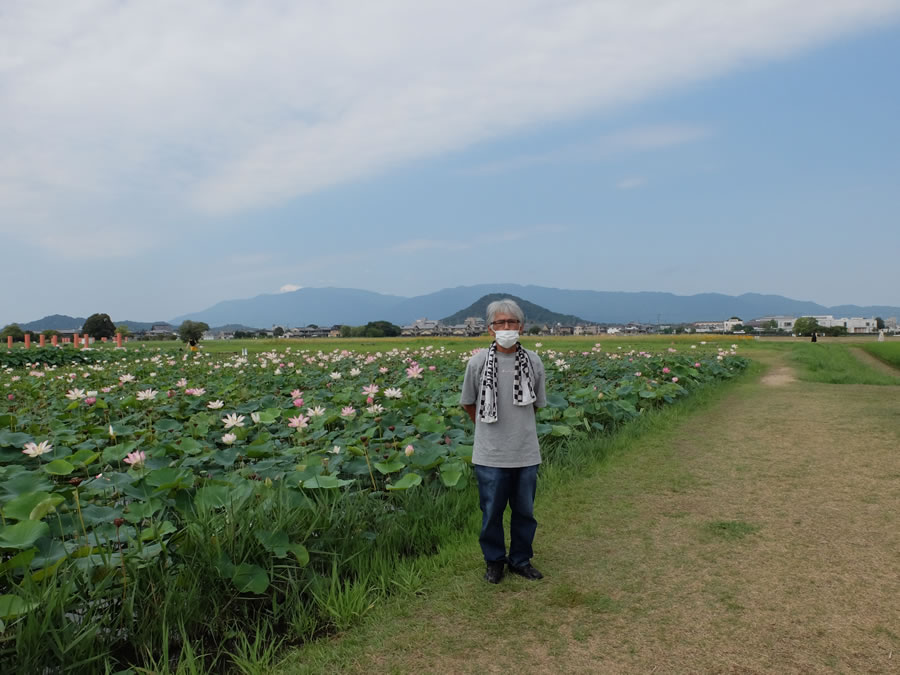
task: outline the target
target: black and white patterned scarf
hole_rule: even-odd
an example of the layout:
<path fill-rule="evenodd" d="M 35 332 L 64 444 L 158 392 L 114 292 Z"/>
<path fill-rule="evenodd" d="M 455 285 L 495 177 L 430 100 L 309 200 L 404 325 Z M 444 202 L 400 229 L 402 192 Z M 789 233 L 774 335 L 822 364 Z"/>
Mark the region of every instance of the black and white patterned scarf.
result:
<path fill-rule="evenodd" d="M 496 354 L 497 348 L 497 343 L 493 342 L 488 350 L 481 381 L 479 415 L 478 419 L 482 422 L 489 423 L 498 422 L 498 403 L 497 399 L 499 380 L 499 374 Z M 532 405 L 536 399 L 530 361 L 525 349 L 517 342 L 516 349 L 516 360 L 513 391 L 513 404 L 520 406 Z"/>

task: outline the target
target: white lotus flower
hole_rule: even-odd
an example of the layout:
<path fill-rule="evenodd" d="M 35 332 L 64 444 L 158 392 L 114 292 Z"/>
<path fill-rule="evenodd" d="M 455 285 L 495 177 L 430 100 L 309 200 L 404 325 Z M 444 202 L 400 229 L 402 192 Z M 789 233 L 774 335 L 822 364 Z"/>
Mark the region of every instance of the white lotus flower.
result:
<path fill-rule="evenodd" d="M 49 441 L 43 441 L 38 444 L 31 442 L 25 444 L 22 452 L 30 457 L 36 457 L 52 451 L 53 447 Z"/>
<path fill-rule="evenodd" d="M 229 429 L 235 427 L 244 427 L 244 422 L 245 416 L 232 413 L 221 419 L 225 426 L 225 429 Z"/>
<path fill-rule="evenodd" d="M 224 402 L 220 400 L 214 400 L 207 403 L 207 408 L 212 409 L 220 409 L 224 406 Z"/>

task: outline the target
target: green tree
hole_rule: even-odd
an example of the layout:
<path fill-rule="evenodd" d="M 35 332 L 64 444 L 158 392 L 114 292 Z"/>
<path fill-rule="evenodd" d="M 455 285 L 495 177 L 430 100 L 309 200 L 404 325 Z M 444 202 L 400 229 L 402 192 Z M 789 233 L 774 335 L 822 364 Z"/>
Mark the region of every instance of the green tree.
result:
<path fill-rule="evenodd" d="M 123 337 L 130 337 L 132 333 L 128 325 L 126 324 L 121 324 L 115 328 L 115 334 L 119 334 Z"/>
<path fill-rule="evenodd" d="M 59 331 L 58 331 L 54 329 L 47 329 L 43 331 L 42 330 L 41 334 L 49 338 L 49 337 L 58 336 L 60 335 Z"/>
<path fill-rule="evenodd" d="M 366 336 L 371 337 L 393 337 L 400 336 L 402 332 L 401 328 L 387 321 L 381 321 L 369 322 L 366 326 Z"/>
<path fill-rule="evenodd" d="M 352 331 L 351 326 L 347 325 L 341 325 L 340 329 L 342 338 L 346 338 L 351 337 Z"/>
<path fill-rule="evenodd" d="M 94 338 L 112 337 L 115 333 L 115 326 L 108 314 L 102 313 L 96 313 L 89 316 L 84 323 L 82 327 L 83 332 Z"/>
<path fill-rule="evenodd" d="M 816 319 L 812 317 L 800 317 L 795 322 L 793 328 L 794 333 L 801 336 L 809 336 L 814 332 L 819 333 L 823 332 L 822 328 L 818 323 Z"/>
<path fill-rule="evenodd" d="M 196 342 L 200 341 L 204 332 L 210 329 L 207 323 L 201 322 L 196 322 L 189 320 L 185 320 L 180 326 L 178 330 L 179 338 L 186 343 L 192 340 Z"/>
<path fill-rule="evenodd" d="M 778 328 L 778 324 L 776 320 L 772 319 L 771 319 L 765 324 L 764 328 L 768 330 L 777 330 Z"/>
<path fill-rule="evenodd" d="M 14 341 L 24 341 L 24 333 L 18 324 L 12 323 L 4 327 L 2 331 L 0 331 L 0 339 L 6 340 L 10 336 L 12 336 Z"/>
<path fill-rule="evenodd" d="M 529 335 L 539 335 L 541 331 L 541 327 L 538 325 L 533 325 L 527 331 Z"/>
<path fill-rule="evenodd" d="M 875 317 L 876 323 L 876 329 L 879 330 L 883 330 L 885 327 L 885 323 L 882 317 Z"/>
<path fill-rule="evenodd" d="M 276 337 L 281 337 L 285 334 L 284 328 L 280 326 L 276 326 L 273 330 L 273 335 Z"/>

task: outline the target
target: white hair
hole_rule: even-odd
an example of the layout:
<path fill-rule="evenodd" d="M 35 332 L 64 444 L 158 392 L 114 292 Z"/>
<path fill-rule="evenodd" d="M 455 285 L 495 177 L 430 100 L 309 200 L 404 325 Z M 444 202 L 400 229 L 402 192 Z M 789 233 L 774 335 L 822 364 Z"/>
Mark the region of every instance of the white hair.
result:
<path fill-rule="evenodd" d="M 524 326 L 525 318 L 524 312 L 514 300 L 506 298 L 492 302 L 487 306 L 486 315 L 488 325 L 494 322 L 494 317 L 498 314 L 507 314 L 515 316 L 519 320 L 520 324 Z"/>

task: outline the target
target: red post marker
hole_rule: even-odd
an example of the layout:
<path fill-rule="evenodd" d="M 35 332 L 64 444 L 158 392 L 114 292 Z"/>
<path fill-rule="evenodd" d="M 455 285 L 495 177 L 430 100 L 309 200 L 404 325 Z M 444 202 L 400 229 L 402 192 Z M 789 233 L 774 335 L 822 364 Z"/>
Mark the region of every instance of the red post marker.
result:
<path fill-rule="evenodd" d="M 10 350 L 12 348 L 13 344 L 13 338 L 10 334 L 7 338 L 7 346 Z"/>
<path fill-rule="evenodd" d="M 58 345 L 58 336 L 56 335 L 52 335 L 51 338 L 51 345 L 55 347 Z"/>
<path fill-rule="evenodd" d="M 107 337 L 102 337 L 101 340 L 104 343 L 108 342 L 107 341 Z"/>
<path fill-rule="evenodd" d="M 75 348 L 78 348 L 79 344 L 79 337 L 78 333 L 74 333 L 72 339 L 72 343 Z"/>
<path fill-rule="evenodd" d="M 26 349 L 30 348 L 31 344 L 31 337 L 30 333 L 25 333 L 24 337 L 25 347 Z"/>
<path fill-rule="evenodd" d="M 90 336 L 86 333 L 84 334 L 83 335 L 83 347 L 87 349 L 90 345 Z"/>
<path fill-rule="evenodd" d="M 46 336 L 42 334 L 39 337 L 39 346 L 41 347 L 45 347 L 46 345 Z"/>
<path fill-rule="evenodd" d="M 118 348 L 122 348 L 122 334 L 117 332 L 116 337 L 116 343 Z"/>

